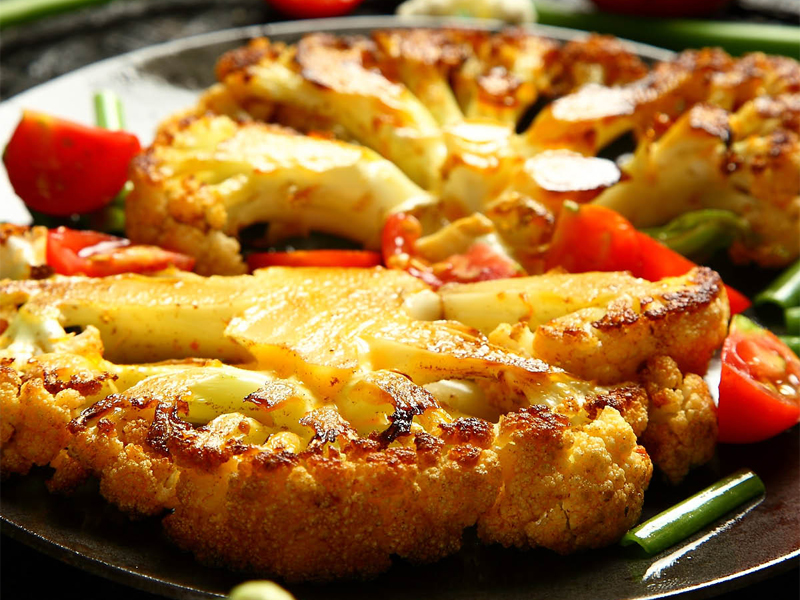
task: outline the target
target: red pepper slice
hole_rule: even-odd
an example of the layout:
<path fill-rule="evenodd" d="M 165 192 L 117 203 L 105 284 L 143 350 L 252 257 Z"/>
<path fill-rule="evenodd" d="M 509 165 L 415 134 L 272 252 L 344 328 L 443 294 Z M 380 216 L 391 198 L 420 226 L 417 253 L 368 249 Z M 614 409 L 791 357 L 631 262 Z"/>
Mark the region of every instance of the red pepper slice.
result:
<path fill-rule="evenodd" d="M 3 159 L 11 183 L 15 191 L 29 208 L 50 215 L 61 216 L 98 210 L 110 202 L 123 187 L 127 179 L 130 161 L 140 150 L 139 140 L 133 134 L 86 126 L 32 111 L 25 111 L 4 152 Z"/>
<path fill-rule="evenodd" d="M 167 268 L 171 265 L 183 270 L 192 270 L 195 258 L 155 246 L 143 245 L 131 245 L 129 240 L 94 231 L 74 230 L 62 227 L 48 231 L 46 254 L 47 263 L 60 275 L 76 275 L 81 274 L 92 277 L 100 277 L 123 273 L 142 273 L 159 271 Z"/>
<path fill-rule="evenodd" d="M 565 202 L 559 215 L 545 261 L 547 268 L 562 267 L 571 272 L 604 271 L 629 271 L 632 275 L 653 281 L 684 274 L 697 265 L 649 236 L 635 229 L 628 219 L 608 208 L 591 204 L 580 205 L 570 202 Z M 750 301 L 741 293 L 726 285 L 732 315 L 741 312 L 751 305 Z"/>
<path fill-rule="evenodd" d="M 381 255 L 377 252 L 361 250 L 346 250 L 327 249 L 323 250 L 316 250 L 285 252 L 272 252 L 252 253 L 247 260 L 250 270 L 272 266 L 309 267 L 357 267 L 366 268 L 381 265 Z"/>
<path fill-rule="evenodd" d="M 729 334 L 724 343 L 721 356 L 722 366 L 719 393 L 718 420 L 719 424 L 719 441 L 734 443 L 758 442 L 773 436 L 794 425 L 800 420 L 800 359 L 771 332 L 760 327 L 745 317 L 738 315 L 733 318 Z"/>

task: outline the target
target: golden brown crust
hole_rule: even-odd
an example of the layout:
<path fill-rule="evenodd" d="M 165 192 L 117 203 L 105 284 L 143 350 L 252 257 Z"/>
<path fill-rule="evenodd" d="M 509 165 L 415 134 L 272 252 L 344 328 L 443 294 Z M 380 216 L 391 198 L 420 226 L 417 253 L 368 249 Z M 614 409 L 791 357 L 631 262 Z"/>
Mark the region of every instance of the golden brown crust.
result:
<path fill-rule="evenodd" d="M 539 327 L 534 334 L 533 349 L 537 356 L 572 373 L 602 382 L 633 380 L 642 363 L 653 355 L 664 354 L 674 357 L 682 370 L 703 374 L 713 353 L 725 336 L 729 309 L 726 295 L 719 274 L 707 268 L 698 266 L 683 278 L 664 280 L 649 293 L 636 297 L 622 296 L 604 309 L 583 309 Z M 670 290 L 671 285 L 682 280 L 689 285 Z"/>
<path fill-rule="evenodd" d="M 702 378 L 694 374 L 682 375 L 673 359 L 662 356 L 649 360 L 641 376 L 650 398 L 649 423 L 641 439 L 652 458 L 654 465 L 659 468 L 672 483 L 679 483 L 692 467 L 704 464 L 713 457 L 717 438 L 717 425 L 716 406 Z"/>

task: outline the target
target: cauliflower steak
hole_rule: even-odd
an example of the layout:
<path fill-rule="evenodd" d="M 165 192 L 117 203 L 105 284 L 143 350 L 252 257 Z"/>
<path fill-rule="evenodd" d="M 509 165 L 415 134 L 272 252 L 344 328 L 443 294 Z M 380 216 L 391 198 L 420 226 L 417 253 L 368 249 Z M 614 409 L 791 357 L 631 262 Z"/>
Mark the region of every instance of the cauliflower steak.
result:
<path fill-rule="evenodd" d="M 464 528 L 475 526 L 483 542 L 568 552 L 611 544 L 637 520 L 654 464 L 638 440 L 651 439 L 665 473 L 676 481 L 714 449 L 715 430 L 687 413 L 716 416 L 704 382 L 681 369 L 704 368 L 699 339 L 712 348 L 727 318 L 724 290 L 714 272 L 704 269 L 656 285 L 620 274 L 557 275 L 432 289 L 405 272 L 381 269 L 270 269 L 249 276 L 204 278 L 191 274 L 5 281 L 0 286 L 3 331 L 0 337 L 3 473 L 23 473 L 36 464 L 55 468 L 50 487 L 65 491 L 90 475 L 99 478 L 102 495 L 133 515 L 162 515 L 170 537 L 204 561 L 301 580 L 366 576 L 387 569 L 394 554 L 412 561 L 433 561 L 459 549 Z M 695 298 L 694 316 L 649 322 L 655 340 L 697 335 L 695 344 L 644 344 L 612 336 L 603 343 L 630 362 L 611 371 L 595 371 L 587 361 L 560 368 L 558 356 L 584 352 L 578 339 L 550 336 L 544 346 L 535 342 L 539 334 L 592 310 L 613 312 L 620 302 L 666 303 L 668 297 Z M 543 309 L 537 316 L 500 291 L 509 285 L 518 289 L 520 300 Z M 572 298 L 547 300 L 561 276 Z M 591 326 L 603 333 L 603 316 L 590 314 Z M 487 306 L 495 321 L 473 320 Z"/>

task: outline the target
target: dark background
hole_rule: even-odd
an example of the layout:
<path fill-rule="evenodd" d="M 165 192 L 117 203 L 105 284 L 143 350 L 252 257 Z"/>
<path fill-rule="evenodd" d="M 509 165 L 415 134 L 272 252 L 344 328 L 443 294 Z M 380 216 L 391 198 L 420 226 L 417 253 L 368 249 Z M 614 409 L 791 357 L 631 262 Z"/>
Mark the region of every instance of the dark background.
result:
<path fill-rule="evenodd" d="M 286 19 L 262 0 L 117 0 L 108 4 L 79 10 L 3 30 L 0 34 L 0 100 L 87 64 L 153 44 L 210 31 Z M 89 574 L 44 555 L 4 535 L 0 543 L 0 597 L 4 600 L 54 598 L 61 600 L 156 600 L 156 596 L 135 590 Z M 800 0 L 740 0 L 718 17 L 730 20 L 750 20 L 797 23 L 796 13 L 800 13 Z M 727 596 L 731 600 L 760 599 L 776 600 L 800 598 L 800 571 L 795 568 L 786 573 Z M 390 14 L 399 2 L 390 0 L 366 0 L 354 14 Z M 583 5 L 585 0 L 569 0 L 570 4 Z"/>

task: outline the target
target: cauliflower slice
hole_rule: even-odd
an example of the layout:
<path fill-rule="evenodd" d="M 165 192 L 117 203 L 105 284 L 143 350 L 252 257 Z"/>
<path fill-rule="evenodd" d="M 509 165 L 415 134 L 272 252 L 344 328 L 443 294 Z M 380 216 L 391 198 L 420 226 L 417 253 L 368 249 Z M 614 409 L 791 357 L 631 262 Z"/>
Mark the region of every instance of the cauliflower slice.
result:
<path fill-rule="evenodd" d="M 550 524 L 547 535 L 532 534 L 522 545 L 539 545 L 563 552 L 614 541 L 637 519 L 652 468 L 646 453 L 636 445 L 634 433 L 613 407 L 600 405 L 591 419 L 572 426 L 568 408 L 558 416 L 542 405 L 502 418 L 499 426 L 477 418 L 452 417 L 441 410 L 427 392 L 399 374 L 374 371 L 332 397 L 320 398 L 296 426 L 305 427 L 313 435 L 300 444 L 287 443 L 286 431 L 278 431 L 240 412 L 252 394 L 235 404 L 217 405 L 226 412 L 198 428 L 183 420 L 196 398 L 182 376 L 159 381 L 154 378 L 96 405 L 72 424 L 77 436 L 70 449 L 86 467 L 99 475 L 103 493 L 127 510 L 149 514 L 171 509 L 163 524 L 172 538 L 201 559 L 274 574 L 293 580 L 322 580 L 375 574 L 389 567 L 392 554 L 417 562 L 434 561 L 460 548 L 463 529 L 478 523 L 486 540 L 507 543 L 507 530 L 528 530 L 531 522 L 567 510 L 570 520 Z M 377 407 L 395 435 L 361 435 L 347 420 L 360 423 Z M 262 410 L 278 399 L 264 386 L 256 393 Z M 566 486 L 581 492 L 567 504 L 562 501 Z M 559 483 L 528 476 L 531 470 L 546 472 Z M 544 464 L 534 458 L 554 453 L 564 458 Z M 409 429 L 399 425 L 405 418 L 413 421 Z M 151 501 L 153 489 L 160 493 L 159 502 Z"/>
<path fill-rule="evenodd" d="M 127 233 L 134 242 L 157 244 L 195 256 L 199 273 L 237 274 L 246 271 L 236 236 L 240 230 L 255 223 L 288 223 L 306 230 L 316 230 L 351 238 L 371 248 L 377 247 L 384 219 L 389 213 L 432 202 L 432 198 L 408 179 L 392 164 L 365 148 L 322 138 L 297 135 L 279 127 L 255 123 L 237 123 L 224 115 L 184 119 L 163 131 L 144 155 L 136 159 L 132 174 L 134 189 L 126 200 Z"/>
<path fill-rule="evenodd" d="M 559 66 L 559 44 L 553 40 L 532 35 L 521 29 L 508 29 L 494 35 L 476 38 L 473 54 L 453 76 L 453 88 L 467 118 L 485 118 L 514 127 L 527 109 L 535 103 L 541 92 L 549 90 L 550 83 Z"/>
<path fill-rule="evenodd" d="M 448 81 L 453 72 L 460 67 L 471 53 L 472 38 L 485 36 L 481 32 L 470 32 L 451 29 L 402 29 L 397 30 L 379 30 L 372 33 L 380 66 L 384 72 L 396 74 L 397 78 L 425 105 L 439 124 L 444 127 L 461 121 L 464 117 Z"/>
<path fill-rule="evenodd" d="M 699 103 L 686 113 L 659 139 L 651 143 L 642 143 L 631 160 L 622 166 L 627 179 L 603 192 L 595 201 L 624 215 L 638 227 L 650 227 L 664 224 L 682 213 L 703 208 L 727 209 L 743 217 L 751 227 L 753 237 L 736 241 L 730 253 L 739 263 L 752 261 L 771 267 L 788 264 L 800 255 L 800 128 L 797 124 L 799 95 L 781 97 L 771 101 L 765 98 L 746 103 L 738 114 L 730 115 L 720 108 Z M 643 196 L 650 198 L 648 202 L 641 202 Z"/>
<path fill-rule="evenodd" d="M 651 357 L 664 354 L 675 359 L 682 371 L 704 373 L 714 352 L 721 344 L 727 334 L 729 307 L 724 287 L 718 274 L 706 267 L 697 267 L 684 276 L 664 279 L 653 284 L 642 293 L 624 293 L 604 307 L 584 308 L 553 320 L 537 328 L 532 343 L 532 355 L 577 375 L 603 383 L 634 379 L 641 365 Z"/>
<path fill-rule="evenodd" d="M 704 102 L 729 110 L 737 108 L 747 101 L 758 96 L 795 92 L 800 88 L 800 64 L 786 57 L 768 57 L 758 52 L 735 60 L 719 49 L 705 49 L 684 51 L 673 60 L 659 63 L 646 76 L 622 85 L 611 86 L 590 82 L 574 92 L 556 100 L 537 115 L 532 125 L 521 137 L 521 148 L 528 155 L 550 148 L 567 148 L 584 154 L 593 155 L 622 134 L 634 130 L 640 139 L 656 139 L 673 120 L 697 103 Z"/>
<path fill-rule="evenodd" d="M 301 39 L 297 45 L 289 48 L 272 44 L 266 39 L 254 40 L 246 47 L 228 53 L 221 58 L 217 66 L 217 76 L 239 104 L 246 106 L 252 99 L 295 107 L 336 120 L 358 141 L 372 148 L 397 165 L 413 180 L 424 188 L 432 188 L 438 184 L 440 167 L 445 157 L 445 149 L 438 124 L 426 107 L 403 85 L 394 83 L 372 67 L 372 42 L 363 38 L 338 39 L 329 34 L 311 34 Z"/>

